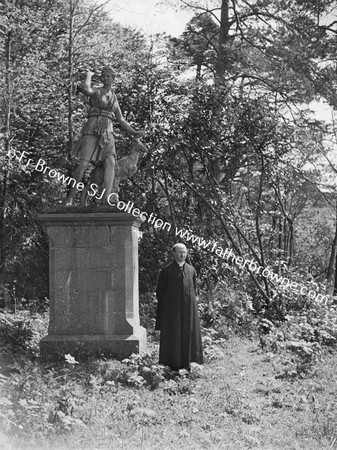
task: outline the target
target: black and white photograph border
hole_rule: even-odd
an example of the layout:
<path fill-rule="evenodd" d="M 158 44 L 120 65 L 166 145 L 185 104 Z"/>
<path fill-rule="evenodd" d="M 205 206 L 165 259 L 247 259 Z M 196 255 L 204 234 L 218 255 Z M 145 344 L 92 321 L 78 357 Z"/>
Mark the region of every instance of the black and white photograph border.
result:
<path fill-rule="evenodd" d="M 0 450 L 216 449 L 237 450 L 337 449 L 337 121 L 337 4 L 331 0 L 128 0 L 2 0 L 0 4 L 1 82 L 0 181 Z"/>

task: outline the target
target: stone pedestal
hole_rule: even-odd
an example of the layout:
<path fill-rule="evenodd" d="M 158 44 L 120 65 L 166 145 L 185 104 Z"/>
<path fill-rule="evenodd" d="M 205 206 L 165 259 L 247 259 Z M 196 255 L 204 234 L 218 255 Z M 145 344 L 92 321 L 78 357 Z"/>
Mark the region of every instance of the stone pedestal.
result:
<path fill-rule="evenodd" d="M 146 332 L 139 322 L 138 265 L 138 244 L 140 220 L 127 213 L 100 212 L 65 212 L 40 215 L 40 219 L 46 225 L 49 238 L 50 288 L 50 322 L 48 334 L 41 342 L 40 346 L 42 355 L 50 356 L 70 353 L 74 356 L 82 356 L 93 352 L 119 358 L 126 358 L 132 353 L 142 353 L 146 346 Z"/>

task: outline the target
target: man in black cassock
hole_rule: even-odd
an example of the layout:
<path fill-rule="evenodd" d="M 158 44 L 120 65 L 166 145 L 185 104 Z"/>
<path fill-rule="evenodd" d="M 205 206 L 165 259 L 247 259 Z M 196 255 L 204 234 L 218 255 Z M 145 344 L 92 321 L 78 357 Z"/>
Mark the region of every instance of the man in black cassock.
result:
<path fill-rule="evenodd" d="M 173 246 L 174 261 L 160 271 L 158 281 L 156 292 L 158 303 L 157 309 L 156 330 L 161 330 L 160 340 L 159 363 L 168 366 L 173 370 L 185 369 L 189 370 L 191 361 L 199 364 L 203 364 L 202 342 L 201 337 L 200 323 L 197 306 L 195 298 L 196 286 L 196 276 L 195 269 L 185 261 L 187 256 L 187 250 L 185 245 L 178 243 Z"/>

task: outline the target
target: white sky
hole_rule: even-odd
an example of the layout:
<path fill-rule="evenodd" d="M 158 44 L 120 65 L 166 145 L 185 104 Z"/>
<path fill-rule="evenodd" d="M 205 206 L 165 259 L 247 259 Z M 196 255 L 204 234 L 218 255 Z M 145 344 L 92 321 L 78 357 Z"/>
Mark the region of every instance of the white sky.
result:
<path fill-rule="evenodd" d="M 192 10 L 182 10 L 179 6 L 179 0 L 108 0 L 107 9 L 111 11 L 111 15 L 114 20 L 119 22 L 124 25 L 128 25 L 140 30 L 147 34 L 152 34 L 165 32 L 172 35 L 177 36 L 183 32 L 186 24 L 193 15 Z M 337 11 L 337 6 L 333 6 L 328 14 L 322 19 L 322 23 L 336 21 Z M 213 6 L 212 0 L 204 0 L 205 4 Z"/>
<path fill-rule="evenodd" d="M 178 6 L 179 2 L 175 0 L 176 8 L 168 1 L 158 0 L 110 0 L 106 8 L 111 11 L 111 16 L 113 20 L 119 22 L 123 25 L 128 25 L 147 34 L 163 33 L 164 32 L 173 36 L 177 36 L 183 32 L 187 23 L 192 16 L 194 12 L 181 10 Z"/>
<path fill-rule="evenodd" d="M 184 10 L 179 7 L 179 0 L 109 0 L 106 8 L 110 11 L 111 17 L 114 21 L 119 22 L 125 26 L 130 26 L 148 35 L 152 34 L 165 32 L 173 36 L 178 36 L 183 32 L 188 21 L 193 17 L 193 10 Z M 332 112 L 330 107 L 324 102 L 312 102 L 311 106 L 317 119 L 331 122 L 331 116 Z"/>

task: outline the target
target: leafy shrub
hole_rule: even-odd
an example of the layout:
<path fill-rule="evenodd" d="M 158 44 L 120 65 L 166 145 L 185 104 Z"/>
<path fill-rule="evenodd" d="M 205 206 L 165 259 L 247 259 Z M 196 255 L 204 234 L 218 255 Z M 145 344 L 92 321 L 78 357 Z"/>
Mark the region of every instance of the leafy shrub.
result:
<path fill-rule="evenodd" d="M 206 291 L 204 290 L 200 292 L 199 303 L 199 311 L 202 324 L 206 327 L 212 327 L 220 333 L 227 337 L 228 328 L 237 332 L 251 332 L 255 322 L 254 316 L 254 312 L 251 298 L 241 289 L 236 288 L 223 281 L 215 285 L 212 289 Z"/>
<path fill-rule="evenodd" d="M 122 362 L 127 365 L 127 370 L 124 370 L 118 378 L 118 381 L 125 385 L 138 388 L 145 386 L 149 387 L 151 389 L 156 389 L 164 379 L 163 372 L 165 370 L 163 366 L 157 364 L 157 355 L 153 352 L 151 355 L 147 354 L 143 356 L 137 354 L 133 354 L 128 358 L 123 360 Z"/>
<path fill-rule="evenodd" d="M 157 302 L 156 297 L 154 293 L 150 293 L 146 294 L 140 295 L 139 303 L 139 307 L 140 321 L 141 325 L 151 332 L 153 329 L 154 331 L 155 323 L 157 306 Z"/>
<path fill-rule="evenodd" d="M 302 376 L 311 373 L 318 356 L 324 347 L 336 347 L 337 341 L 337 305 L 332 304 L 328 305 L 307 301 L 305 308 L 300 311 L 295 311 L 291 314 L 286 315 L 283 322 L 277 322 L 273 323 L 264 319 L 260 322 L 260 326 L 265 326 L 265 331 L 263 334 L 260 327 L 260 338 L 262 347 L 269 351 L 272 351 L 281 355 L 278 378 L 288 377 L 293 378 L 297 376 Z M 267 322 L 271 324 L 266 331 Z"/>
<path fill-rule="evenodd" d="M 74 367 L 67 367 L 64 363 L 53 368 L 25 360 L 25 363 L 14 363 L 8 376 L 0 375 L 0 389 L 5 393 L 0 404 L 0 426 L 8 433 L 14 434 L 19 438 L 30 439 L 50 438 L 58 432 L 68 432 L 77 427 L 85 426 L 82 417 L 81 406 L 83 402 L 83 390 L 78 383 L 78 378 L 83 378 L 83 371 L 74 371 Z"/>
<path fill-rule="evenodd" d="M 39 342 L 47 333 L 47 328 L 49 320 L 49 313 L 39 314 L 32 314 L 28 311 L 22 310 L 15 314 L 8 312 L 0 312 L 0 339 L 2 352 L 8 355 L 20 353 L 28 354 L 32 356 L 37 356 L 39 353 Z"/>
<path fill-rule="evenodd" d="M 324 305 L 316 303 L 316 304 L 313 303 L 310 308 L 298 312 L 294 312 L 285 316 L 285 321 L 278 324 L 279 326 L 272 331 L 270 337 L 271 340 L 277 337 L 277 333 L 283 333 L 284 341 L 291 342 L 299 342 L 303 341 L 306 345 L 315 344 L 319 344 L 325 346 L 335 346 L 337 343 L 337 305 Z"/>

